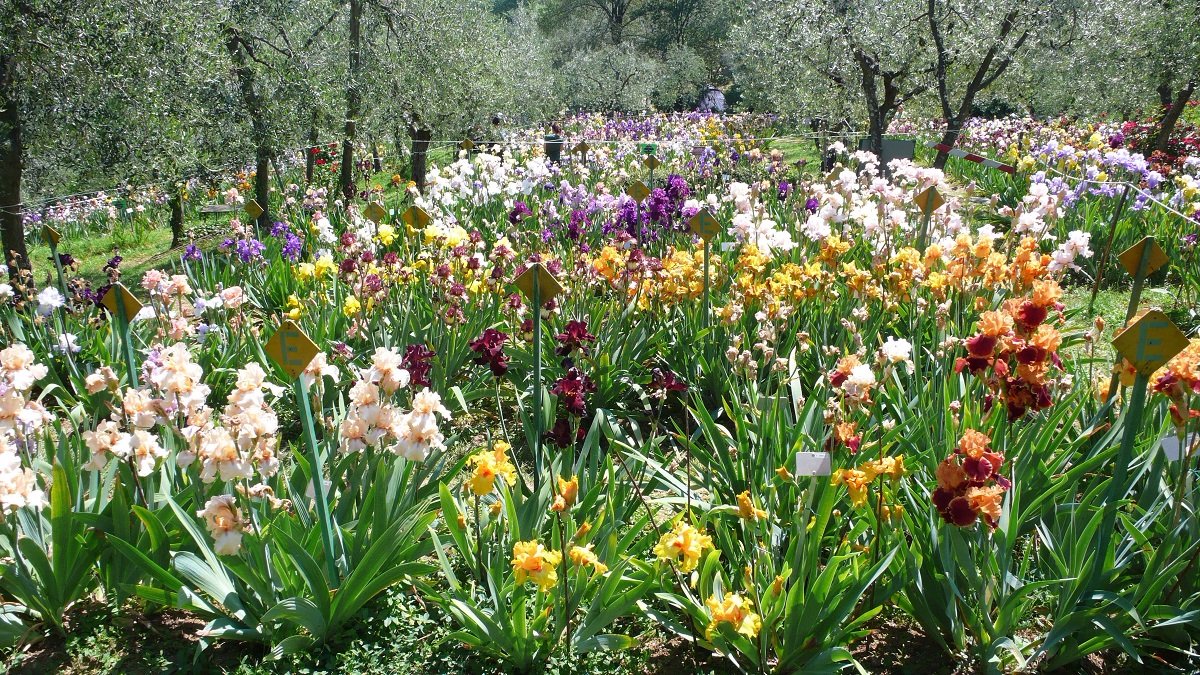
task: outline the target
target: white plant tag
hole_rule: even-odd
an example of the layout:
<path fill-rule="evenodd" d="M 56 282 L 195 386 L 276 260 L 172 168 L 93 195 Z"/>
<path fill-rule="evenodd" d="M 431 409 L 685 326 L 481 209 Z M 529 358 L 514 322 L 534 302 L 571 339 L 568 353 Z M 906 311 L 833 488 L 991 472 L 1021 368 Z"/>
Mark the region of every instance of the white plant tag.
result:
<path fill-rule="evenodd" d="M 1200 437 L 1198 437 L 1194 434 L 1186 438 L 1185 442 L 1181 442 L 1179 436 L 1173 431 L 1168 431 L 1166 435 L 1160 441 L 1163 451 L 1169 461 L 1175 462 L 1180 461 L 1183 456 L 1187 453 L 1187 449 L 1192 447 L 1200 441 Z"/>
<path fill-rule="evenodd" d="M 825 452 L 810 452 L 802 451 L 797 453 L 796 460 L 796 470 L 795 474 L 798 476 L 827 476 L 831 475 L 831 458 L 829 453 Z"/>
<path fill-rule="evenodd" d="M 722 242 L 720 246 L 721 251 L 726 252 L 732 250 L 738 246 L 738 242 L 732 241 Z"/>

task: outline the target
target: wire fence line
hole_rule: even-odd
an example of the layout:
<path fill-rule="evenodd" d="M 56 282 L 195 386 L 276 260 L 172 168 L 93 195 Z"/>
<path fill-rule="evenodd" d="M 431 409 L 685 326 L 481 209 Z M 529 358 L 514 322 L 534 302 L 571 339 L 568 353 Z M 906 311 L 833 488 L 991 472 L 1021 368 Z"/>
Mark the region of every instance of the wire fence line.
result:
<path fill-rule="evenodd" d="M 833 142 L 848 139 L 861 139 L 871 136 L 865 131 L 824 131 L 770 136 L 752 136 L 730 135 L 699 137 L 620 139 L 590 138 L 586 136 L 562 137 L 564 145 L 570 140 L 573 147 L 585 142 L 588 146 L 609 145 L 637 145 L 641 144 L 682 145 L 694 147 L 710 147 L 726 143 L 758 143 L 799 140 L 827 140 Z M 1127 181 L 1097 180 L 1069 174 L 1042 162 L 1043 169 L 1069 180 L 1100 186 L 1129 187 L 1145 198 L 1166 210 L 1187 220 L 1195 219 L 1159 199 L 1151 192 Z M 51 205 L 80 197 L 92 197 L 128 189 L 128 185 L 119 185 L 108 188 L 43 198 L 31 203 L 25 202 L 0 207 L 0 212 L 26 214 Z M 504 147 L 530 147 L 551 139 L 530 137 L 522 138 L 518 136 L 499 140 L 445 139 L 425 141 L 426 147 L 462 146 L 469 140 L 473 148 Z M 250 167 L 250 160 L 231 163 L 223 167 L 207 168 L 174 180 L 185 181 Z M 332 141 L 325 143 L 306 145 L 279 152 L 279 156 L 303 156 L 317 149 L 337 147 L 342 141 Z M 944 134 L 944 129 L 890 135 L 893 137 L 911 137 Z M 402 153 L 373 153 L 363 161 L 388 158 Z M 139 187 L 144 190 L 159 185 L 150 182 Z"/>
<path fill-rule="evenodd" d="M 871 133 L 860 131 L 830 131 L 826 131 L 770 136 L 749 136 L 731 135 L 699 137 L 620 139 L 590 138 L 586 136 L 562 136 L 564 144 L 569 142 L 574 146 L 582 142 L 589 146 L 633 144 L 687 145 L 692 147 L 711 146 L 727 143 L 759 143 L 779 141 L 804 140 L 817 141 L 823 139 L 833 142 L 844 140 L 857 140 L 869 137 Z M 129 189 L 128 184 L 119 184 L 111 187 L 43 198 L 33 201 L 0 206 L 0 212 L 23 215 L 54 204 L 80 197 L 90 197 Z M 426 147 L 461 146 L 468 140 L 476 147 L 521 147 L 532 146 L 554 139 L 518 138 L 498 140 L 444 139 L 425 141 Z M 253 160 L 244 160 L 221 167 L 203 169 L 172 180 L 177 182 L 195 179 L 249 167 Z M 318 149 L 339 146 L 343 141 L 331 141 L 327 143 L 302 146 L 276 153 L 281 156 L 309 153 Z M 943 134 L 946 130 L 932 130 L 888 135 L 892 137 L 916 137 L 931 134 Z M 371 159 L 388 157 L 407 153 L 384 153 L 372 154 Z M 145 189 L 157 187 L 159 183 L 146 183 L 134 189 Z"/>
<path fill-rule="evenodd" d="M 1149 201 L 1174 214 L 1188 221 L 1196 221 L 1195 215 L 1190 216 L 1181 212 L 1169 204 L 1160 200 L 1150 191 L 1128 181 L 1113 181 L 1109 180 L 1101 181 L 1073 175 L 1064 172 L 1048 164 L 1042 163 L 1043 168 L 1057 175 L 1069 180 L 1073 180 L 1077 183 L 1085 183 L 1100 186 L 1113 186 L 1126 187 L 1145 197 Z"/>

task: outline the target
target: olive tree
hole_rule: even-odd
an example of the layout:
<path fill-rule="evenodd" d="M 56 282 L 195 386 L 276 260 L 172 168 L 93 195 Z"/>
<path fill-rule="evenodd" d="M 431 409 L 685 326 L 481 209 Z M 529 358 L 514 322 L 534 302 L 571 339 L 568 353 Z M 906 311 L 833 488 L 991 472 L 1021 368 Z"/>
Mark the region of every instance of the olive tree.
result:
<path fill-rule="evenodd" d="M 1200 78 L 1200 3 L 1189 0 L 1150 0 L 1146 2 L 1126 3 L 1109 0 L 1095 0 L 1097 14 L 1108 18 L 1110 30 L 1096 31 L 1095 41 L 1080 41 L 1079 54 L 1110 75 L 1105 79 L 1110 86 L 1104 98 L 1112 109 L 1128 113 L 1133 106 L 1156 110 L 1157 129 L 1147 140 L 1144 152 L 1166 151 L 1171 137 L 1188 101 L 1195 96 Z M 1062 73 L 1059 80 L 1070 83 L 1069 73 Z M 1114 101 L 1112 94 L 1121 97 Z"/>
<path fill-rule="evenodd" d="M 936 57 L 925 32 L 926 4 L 919 0 L 896 0 L 892 2 L 856 3 L 839 0 L 821 0 L 814 2 L 756 0 L 748 4 L 729 42 L 736 47 L 735 74 L 753 106 L 808 117 L 833 118 L 850 116 L 866 118 L 871 147 L 878 153 L 882 146 L 882 136 L 891 120 L 905 104 L 930 90 Z"/>
<path fill-rule="evenodd" d="M 1119 2 L 1115 0 L 1081 0 L 1071 3 L 1054 2 L 1057 12 L 1052 29 L 1042 30 L 1035 44 L 1024 49 L 1013 64 L 1016 74 L 1001 85 L 1005 95 L 1022 102 L 1031 114 L 1111 114 L 1126 120 L 1149 110 L 1155 111 L 1156 129 L 1146 138 L 1143 152 L 1165 151 L 1188 100 L 1195 96 L 1200 72 L 1200 4 L 1175 0 L 1154 0 L 1136 3 Z"/>
<path fill-rule="evenodd" d="M 423 188 L 427 153 L 435 134 L 453 143 L 487 127 L 495 115 L 540 117 L 546 108 L 549 80 L 548 65 L 538 44 L 531 16 L 519 9 L 509 20 L 492 12 L 484 0 L 371 0 L 363 17 L 361 70 L 356 78 L 365 94 L 359 112 L 370 134 L 393 134 L 397 141 L 406 135 L 411 140 L 413 180 Z"/>
<path fill-rule="evenodd" d="M 260 228 L 270 225 L 270 168 L 281 151 L 302 144 L 305 138 L 315 145 L 321 111 L 329 108 L 334 84 L 343 73 L 333 56 L 343 42 L 340 33 L 333 27 L 337 19 L 347 13 L 346 2 L 321 0 L 231 0 L 214 16 L 226 54 L 230 76 L 238 94 L 240 118 L 254 158 L 255 171 L 254 198 L 264 210 L 258 221 Z"/>
<path fill-rule="evenodd" d="M 1006 73 L 1023 50 L 1049 39 L 1073 34 L 1078 16 L 1074 0 L 926 0 L 926 19 L 934 50 L 934 77 L 941 114 L 946 123 L 941 143 L 952 147 L 973 112 L 976 98 Z M 948 152 L 939 152 L 934 165 L 941 168 L 949 157 Z"/>
<path fill-rule="evenodd" d="M 645 110 L 651 107 L 651 99 L 662 73 L 662 66 L 658 61 L 637 51 L 630 43 L 618 46 L 604 45 L 578 53 L 561 68 L 559 90 L 572 108 L 605 111 Z"/>
<path fill-rule="evenodd" d="M 199 0 L 162 3 L 145 0 L 100 0 L 84 3 L 62 3 L 45 0 L 13 0 L 0 9 L 0 219 L 5 257 L 15 263 L 13 269 L 29 267 L 22 216 L 28 197 L 109 186 L 115 176 L 151 179 L 174 171 L 189 148 L 202 147 L 191 139 L 194 107 L 188 113 L 188 91 L 204 74 L 214 40 L 203 18 L 209 7 Z"/>

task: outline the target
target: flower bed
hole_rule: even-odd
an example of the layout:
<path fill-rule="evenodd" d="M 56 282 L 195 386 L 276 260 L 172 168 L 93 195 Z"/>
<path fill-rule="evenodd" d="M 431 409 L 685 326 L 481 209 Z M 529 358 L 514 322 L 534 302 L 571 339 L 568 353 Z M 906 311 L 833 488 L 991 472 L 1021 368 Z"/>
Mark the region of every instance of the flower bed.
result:
<path fill-rule="evenodd" d="M 1132 396 L 1107 391 L 1112 367 L 1093 351 L 1115 331 L 1070 306 L 1063 295 L 1094 269 L 1102 213 L 1073 208 L 1073 186 L 1017 175 L 982 209 L 946 173 L 899 161 L 886 180 L 871 154 L 843 152 L 833 172 L 814 177 L 760 141 L 762 120 L 681 115 L 623 124 L 583 116 L 567 124 L 563 162 L 549 163 L 533 133 L 432 169 L 424 196 L 397 183 L 366 191 L 386 213 L 378 222 L 365 217 L 366 203 L 337 204 L 320 187 L 284 189 L 269 231 L 236 221 L 216 250 L 190 249 L 169 269 L 122 280 L 120 260 L 111 261 L 109 284 L 124 281 L 143 304 L 128 332 L 87 283 L 26 278 L 4 287 L 0 360 L 0 495 L 5 569 L 0 588 L 19 608 L 6 625 L 61 633 L 75 603 L 98 594 L 114 606 L 183 609 L 206 620 L 200 649 L 225 639 L 261 643 L 280 658 L 330 643 L 387 589 L 400 589 L 450 625 L 445 649 L 466 647 L 514 672 L 531 672 L 558 656 L 634 647 L 631 626 L 644 621 L 752 673 L 844 668 L 880 613 L 900 617 L 945 651 L 996 668 L 1067 665 L 1109 649 L 1133 659 L 1178 658 L 1197 631 L 1195 452 L 1169 463 L 1158 446 L 1164 434 L 1194 440 L 1200 414 L 1197 341 L 1153 375 L 1149 408 L 1133 432 L 1133 463 L 1122 485 L 1110 479 Z M 264 346 L 287 319 L 317 346 L 295 383 Z M 538 266 L 555 279 L 538 307 L 514 282 Z M 722 224 L 707 250 L 688 222 L 705 208 Z M 926 214 L 914 198 L 931 188 L 946 201 Z M 656 139 L 657 169 L 643 163 L 644 139 Z M 641 203 L 625 191 L 637 179 L 651 188 Z"/>

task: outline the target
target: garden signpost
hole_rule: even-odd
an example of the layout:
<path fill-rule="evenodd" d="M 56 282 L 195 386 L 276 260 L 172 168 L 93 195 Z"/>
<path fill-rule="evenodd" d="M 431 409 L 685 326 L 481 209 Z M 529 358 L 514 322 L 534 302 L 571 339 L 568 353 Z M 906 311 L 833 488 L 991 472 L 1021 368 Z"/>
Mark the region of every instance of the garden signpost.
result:
<path fill-rule="evenodd" d="M 703 208 L 694 215 L 689 221 L 689 227 L 693 233 L 701 238 L 703 242 L 703 326 L 706 330 L 711 324 L 710 314 L 709 281 L 710 257 L 710 240 L 720 232 L 720 223 L 708 208 Z M 692 516 L 691 501 L 692 494 L 691 477 L 691 449 L 690 444 L 686 446 L 685 463 L 685 472 L 687 476 L 687 515 L 689 524 Z"/>
<path fill-rule="evenodd" d="M 1109 550 L 1118 504 L 1125 496 L 1128 470 L 1133 458 L 1133 451 L 1142 423 L 1150 375 L 1189 345 L 1188 339 L 1172 321 L 1160 310 L 1151 310 L 1144 314 L 1114 337 L 1112 344 L 1119 354 L 1132 364 L 1136 373 L 1125 415 L 1122 438 L 1113 469 L 1102 523 L 1099 534 L 1094 578 L 1098 579 L 1109 564 Z M 1143 252 L 1142 257 L 1143 266 L 1148 256 Z"/>
<path fill-rule="evenodd" d="M 43 238 L 50 249 L 51 257 L 56 269 L 59 291 L 66 297 L 67 293 L 61 261 L 57 252 L 58 245 L 61 240 L 61 235 L 56 229 L 49 225 L 44 225 L 42 229 L 42 234 Z"/>
<path fill-rule="evenodd" d="M 324 485 L 322 460 L 317 439 L 307 384 L 301 375 L 319 351 L 312 339 L 291 320 L 284 320 L 279 328 L 264 346 L 265 353 L 281 367 L 292 380 L 292 387 L 297 400 L 306 445 L 309 451 L 310 472 L 329 580 L 331 587 L 336 587 L 339 580 L 333 533 L 333 525 Z"/>
<path fill-rule="evenodd" d="M 1134 322 L 1115 336 L 1113 342 L 1114 348 L 1127 360 L 1131 363 L 1138 375 L 1146 379 L 1173 357 L 1189 345 L 1189 341 L 1179 328 L 1160 310 L 1152 310 L 1145 313 Z"/>
<path fill-rule="evenodd" d="M 363 212 L 363 215 L 377 225 L 381 223 L 388 213 L 384 209 L 378 202 L 370 202 Z"/>
<path fill-rule="evenodd" d="M 1141 427 L 1150 375 L 1189 345 L 1188 340 L 1174 323 L 1160 310 L 1150 310 L 1134 320 L 1146 277 L 1166 265 L 1170 261 L 1152 236 L 1148 236 L 1117 256 L 1124 268 L 1135 278 L 1126 315 L 1126 326 L 1115 335 L 1112 343 L 1118 354 L 1118 367 L 1114 369 L 1106 402 L 1110 402 L 1115 395 L 1123 359 L 1132 365 L 1135 376 L 1126 408 L 1122 438 L 1114 465 L 1100 531 L 1093 577 L 1098 581 L 1111 561 L 1108 549 L 1111 542 L 1118 502 L 1125 497 L 1127 475 L 1138 433 Z"/>
<path fill-rule="evenodd" d="M 1144 282 L 1144 278 L 1157 271 L 1169 263 L 1169 258 L 1152 236 L 1148 236 L 1132 246 L 1118 256 L 1119 261 L 1129 274 L 1135 277 L 1135 283 Z M 1143 256 L 1146 256 L 1143 264 Z"/>
<path fill-rule="evenodd" d="M 1104 274 L 1107 262 L 1114 243 L 1118 222 L 1125 206 L 1131 186 L 1126 184 L 1111 220 L 1109 238 L 1103 253 L 1099 260 L 1098 266 L 1089 303 L 1089 315 L 1094 317 L 1094 306 Z"/>
<path fill-rule="evenodd" d="M 1134 279 L 1125 320 L 1126 324 L 1135 317 L 1146 277 L 1165 266 L 1170 261 L 1152 236 L 1148 236 L 1121 253 L 1118 258 L 1124 268 Z M 1119 382 L 1119 371 L 1122 364 L 1118 361 L 1111 378 L 1106 402 L 1111 401 L 1115 395 Z"/>
<path fill-rule="evenodd" d="M 638 152 L 645 156 L 642 163 L 649 169 L 650 175 L 650 184 L 653 185 L 653 174 L 654 170 L 661 163 L 657 156 L 658 145 L 655 143 L 640 143 L 638 146 Z"/>
<path fill-rule="evenodd" d="M 626 193 L 631 197 L 639 204 L 651 193 L 645 183 L 639 180 L 636 180 L 626 188 Z"/>
<path fill-rule="evenodd" d="M 710 323 L 710 291 L 709 287 L 710 251 L 710 240 L 720 232 L 720 223 L 708 208 L 700 210 L 697 214 L 690 219 L 689 224 L 691 231 L 703 240 L 703 299 L 704 327 L 708 327 Z"/>
<path fill-rule="evenodd" d="M 61 240 L 61 234 L 56 229 L 49 225 L 44 225 L 42 231 L 43 237 L 48 245 L 53 249 L 56 248 Z"/>
<path fill-rule="evenodd" d="M 646 166 L 649 171 L 649 176 L 650 184 L 653 185 L 653 177 L 655 169 L 662 164 L 655 154 L 650 154 L 645 157 L 643 161 L 644 166 Z"/>
<path fill-rule="evenodd" d="M 138 383 L 136 361 L 131 332 L 131 325 L 133 318 L 142 310 L 142 305 L 123 284 L 117 283 L 112 285 L 102 298 L 101 302 L 109 311 L 116 323 L 116 339 L 120 344 L 125 359 L 128 377 L 130 387 L 136 388 Z"/>
<path fill-rule="evenodd" d="M 923 220 L 921 237 L 918 242 L 918 248 L 923 250 L 927 244 L 929 233 L 932 213 L 945 204 L 945 200 L 933 186 L 924 191 L 914 196 L 913 201 L 919 208 L 924 216 Z"/>
<path fill-rule="evenodd" d="M 251 199 L 245 203 L 244 208 L 245 213 L 254 221 L 257 222 L 257 219 L 265 212 L 263 207 L 255 200 Z"/>
<path fill-rule="evenodd" d="M 411 231 L 422 230 L 431 222 L 431 217 L 424 209 L 416 205 L 412 205 L 401 215 L 401 219 Z"/>
<path fill-rule="evenodd" d="M 544 303 L 550 301 L 562 291 L 562 287 L 550 272 L 540 263 L 535 263 L 513 281 L 514 285 L 522 292 L 529 301 L 533 311 L 532 321 L 533 361 L 534 371 L 532 393 L 534 401 L 534 427 L 533 452 L 535 465 L 534 478 L 534 491 L 539 490 L 543 463 L 542 450 L 544 423 L 542 416 L 541 333 L 541 309 Z"/>
<path fill-rule="evenodd" d="M 634 225 L 634 231 L 630 233 L 636 239 L 640 242 L 641 217 L 640 208 L 641 204 L 651 192 L 646 184 L 640 180 L 636 180 L 627 186 L 625 191 L 635 202 L 636 221 Z"/>

